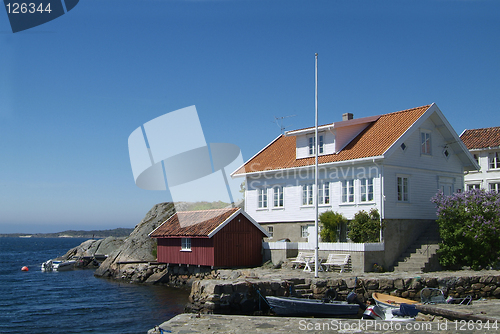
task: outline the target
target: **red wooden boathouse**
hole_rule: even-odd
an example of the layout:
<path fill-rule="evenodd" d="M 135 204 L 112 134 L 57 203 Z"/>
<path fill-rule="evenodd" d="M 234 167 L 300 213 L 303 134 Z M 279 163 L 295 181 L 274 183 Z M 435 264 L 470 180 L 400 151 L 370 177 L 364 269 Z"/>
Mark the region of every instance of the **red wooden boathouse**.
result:
<path fill-rule="evenodd" d="M 223 209 L 179 212 L 173 215 L 152 232 L 149 236 L 157 239 L 157 260 L 161 263 L 194 265 L 218 267 L 228 267 L 257 266 L 262 263 L 262 240 L 264 236 L 268 237 L 268 233 L 244 211 L 240 208 Z"/>

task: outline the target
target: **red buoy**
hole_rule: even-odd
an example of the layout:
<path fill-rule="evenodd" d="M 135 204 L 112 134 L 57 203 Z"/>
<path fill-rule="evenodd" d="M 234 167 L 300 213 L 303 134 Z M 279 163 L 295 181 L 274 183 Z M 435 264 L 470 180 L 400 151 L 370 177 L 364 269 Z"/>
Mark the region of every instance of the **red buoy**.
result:
<path fill-rule="evenodd" d="M 23 271 L 29 271 L 29 268 L 26 266 L 24 266 L 20 269 Z"/>

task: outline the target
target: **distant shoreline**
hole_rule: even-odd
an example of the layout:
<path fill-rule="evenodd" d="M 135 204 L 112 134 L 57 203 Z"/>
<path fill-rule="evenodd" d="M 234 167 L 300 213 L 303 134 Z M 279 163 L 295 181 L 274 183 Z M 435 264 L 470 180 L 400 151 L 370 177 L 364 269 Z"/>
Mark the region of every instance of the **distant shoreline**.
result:
<path fill-rule="evenodd" d="M 60 232 L 52 233 L 36 233 L 32 234 L 26 233 L 10 233 L 0 234 L 0 238 L 3 237 L 33 238 L 96 238 L 117 237 L 128 237 L 134 229 L 132 228 L 114 228 L 116 229 L 104 230 L 97 230 L 85 231 L 79 230 L 77 231 L 73 230 L 69 230 Z"/>

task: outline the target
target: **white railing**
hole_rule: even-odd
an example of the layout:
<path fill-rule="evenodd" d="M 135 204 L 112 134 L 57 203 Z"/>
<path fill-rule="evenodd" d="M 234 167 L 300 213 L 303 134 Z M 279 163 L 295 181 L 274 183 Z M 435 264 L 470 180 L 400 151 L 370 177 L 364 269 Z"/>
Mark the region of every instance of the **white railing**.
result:
<path fill-rule="evenodd" d="M 344 251 L 361 252 L 380 251 L 384 251 L 384 243 L 346 243 L 343 242 L 339 243 L 319 243 L 319 251 Z M 286 249 L 309 250 L 314 250 L 314 243 L 300 242 L 263 242 L 263 249 L 277 250 L 281 249 L 286 250 Z"/>

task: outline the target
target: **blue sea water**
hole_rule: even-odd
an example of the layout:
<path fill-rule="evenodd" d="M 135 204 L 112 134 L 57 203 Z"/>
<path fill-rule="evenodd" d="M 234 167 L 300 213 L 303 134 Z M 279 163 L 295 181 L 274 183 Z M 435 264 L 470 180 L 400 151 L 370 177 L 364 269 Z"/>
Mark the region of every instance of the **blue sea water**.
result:
<path fill-rule="evenodd" d="M 93 277 L 93 270 L 78 270 L 62 272 L 41 272 L 40 267 L 42 262 L 65 254 L 67 250 L 78 245 L 87 239 L 71 238 L 0 238 L 0 333 L 147 333 L 148 330 L 182 312 L 188 300 L 188 291 L 160 286 L 143 286 Z M 22 266 L 28 266 L 29 271 L 21 271 Z"/>

